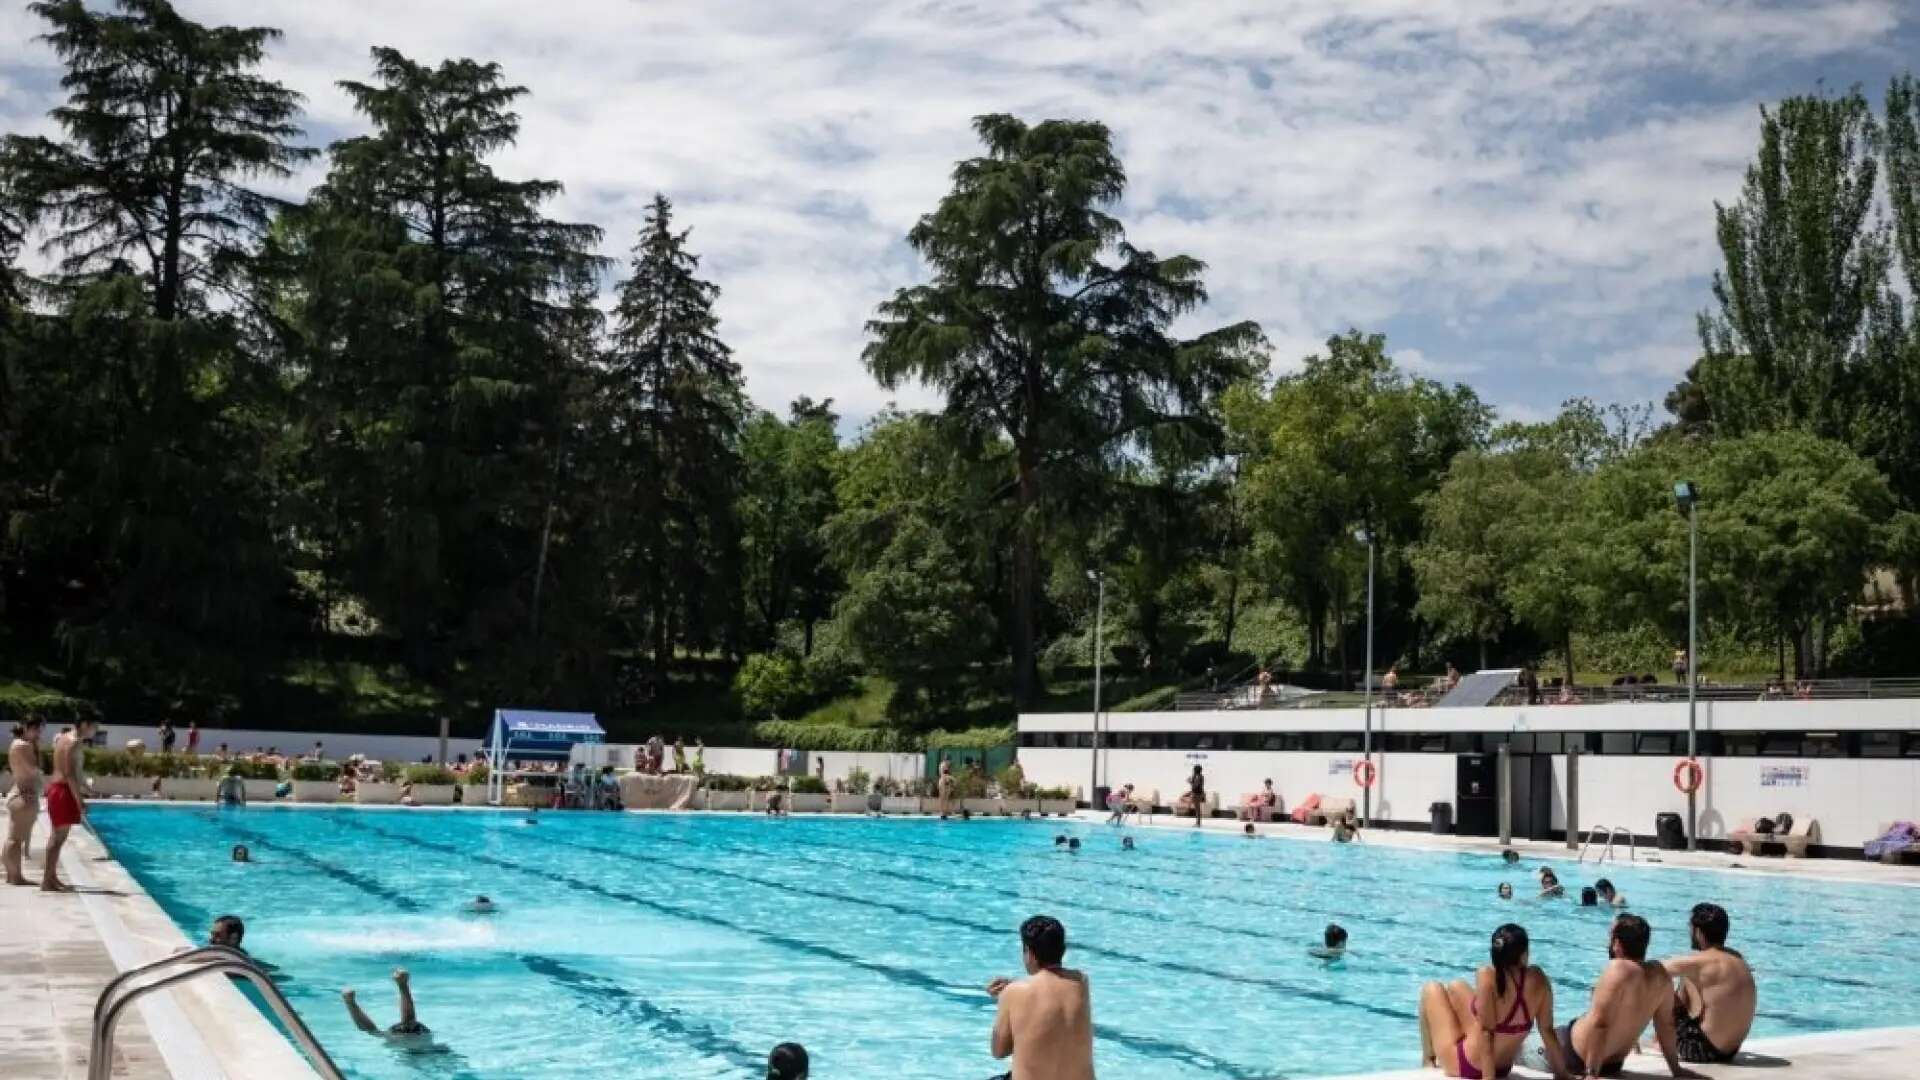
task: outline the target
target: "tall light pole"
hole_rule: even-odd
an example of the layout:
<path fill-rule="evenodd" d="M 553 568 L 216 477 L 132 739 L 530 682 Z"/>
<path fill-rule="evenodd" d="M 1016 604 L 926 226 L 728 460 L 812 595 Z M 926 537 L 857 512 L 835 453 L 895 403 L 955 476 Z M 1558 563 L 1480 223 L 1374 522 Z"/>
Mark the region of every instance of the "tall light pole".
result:
<path fill-rule="evenodd" d="M 1368 561 L 1367 590 L 1367 622 L 1365 652 L 1365 670 L 1363 678 L 1364 706 L 1363 757 L 1369 764 L 1369 776 L 1373 776 L 1371 768 L 1371 707 L 1373 674 L 1375 537 L 1369 528 L 1363 528 L 1355 532 L 1355 539 L 1367 545 Z M 1362 824 L 1370 828 L 1371 796 L 1372 788 L 1370 784 L 1363 789 Z"/>
<path fill-rule="evenodd" d="M 1099 773 L 1100 723 L 1102 680 L 1103 630 L 1104 606 L 1104 574 L 1090 569 L 1087 573 L 1088 580 L 1096 585 L 1097 595 L 1096 618 L 1096 634 L 1093 651 L 1095 681 L 1093 711 L 1093 734 L 1091 756 L 1091 770 L 1088 798 L 1090 808 L 1098 811 L 1097 792 Z"/>
<path fill-rule="evenodd" d="M 1688 518 L 1689 536 L 1688 612 L 1689 618 L 1686 666 L 1688 712 L 1687 758 L 1697 761 L 1697 725 L 1696 720 L 1698 673 L 1697 634 L 1697 511 L 1698 493 L 1697 486 L 1689 480 L 1675 484 L 1674 493 L 1678 507 Z M 1687 792 L 1687 850 L 1697 850 L 1696 789 Z"/>

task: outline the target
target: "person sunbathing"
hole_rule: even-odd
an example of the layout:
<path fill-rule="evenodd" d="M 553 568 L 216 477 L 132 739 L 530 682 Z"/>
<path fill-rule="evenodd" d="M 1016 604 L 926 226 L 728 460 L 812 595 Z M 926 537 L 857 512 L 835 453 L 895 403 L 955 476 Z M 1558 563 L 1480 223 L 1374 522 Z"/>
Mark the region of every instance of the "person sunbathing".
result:
<path fill-rule="evenodd" d="M 1726 911 L 1715 903 L 1695 904 L 1690 917 L 1690 935 L 1693 952 L 1662 961 L 1664 968 L 1678 980 L 1673 1009 L 1677 1057 L 1688 1063 L 1725 1063 L 1734 1060 L 1752 1025 L 1758 996 L 1752 972 L 1741 954 L 1724 946 L 1730 929 Z"/>

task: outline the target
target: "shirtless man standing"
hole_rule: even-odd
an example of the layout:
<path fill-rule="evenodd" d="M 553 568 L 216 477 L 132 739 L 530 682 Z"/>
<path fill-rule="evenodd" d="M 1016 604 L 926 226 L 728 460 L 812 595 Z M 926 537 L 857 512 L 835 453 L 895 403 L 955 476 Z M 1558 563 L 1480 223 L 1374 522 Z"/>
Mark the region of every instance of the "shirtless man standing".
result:
<path fill-rule="evenodd" d="M 1585 1078 L 1619 1076 L 1623 1064 L 1649 1021 L 1654 1025 L 1657 1043 L 1674 1078 L 1702 1077 L 1684 1067 L 1676 1055 L 1672 977 L 1660 963 L 1645 961 L 1651 930 L 1645 919 L 1635 915 L 1619 915 L 1610 927 L 1609 962 L 1595 987 L 1593 1001 L 1587 1013 L 1558 1030 L 1559 1041 L 1575 1074 Z"/>
<path fill-rule="evenodd" d="M 936 785 L 938 804 L 938 814 L 941 819 L 946 819 L 951 811 L 949 806 L 954 782 L 950 760 L 943 759 L 940 764 Z"/>
<path fill-rule="evenodd" d="M 986 991 L 999 1002 L 991 1039 L 991 1050 L 995 1058 L 1013 1057 L 1013 1069 L 997 1080 L 1093 1080 L 1093 1038 L 1089 982 L 1085 974 L 1061 966 L 1067 942 L 1062 924 L 1048 916 L 1036 915 L 1023 922 L 1021 929 L 1024 966 L 1029 978 L 1017 981 L 996 977 Z"/>
<path fill-rule="evenodd" d="M 4 870 L 6 882 L 11 885 L 29 886 L 33 883 L 25 876 L 23 866 L 25 849 L 37 817 L 43 779 L 39 755 L 40 719 L 30 718 L 14 726 L 7 760 L 15 785 L 6 798 L 9 828 L 4 848 Z"/>
<path fill-rule="evenodd" d="M 73 730 L 58 735 L 53 744 L 54 779 L 46 787 L 45 798 L 52 831 L 43 858 L 42 892 L 72 892 L 72 888 L 58 880 L 57 871 L 59 857 L 70 828 L 84 821 L 85 816 L 81 774 L 83 760 L 80 745 L 92 737 L 97 724 L 90 720 L 80 720 Z"/>
<path fill-rule="evenodd" d="M 1694 952 L 1663 961 L 1666 970 L 1679 980 L 1672 1010 L 1679 1059 L 1691 1063 L 1725 1063 L 1733 1060 L 1751 1027 L 1757 1003 L 1757 992 L 1752 973 L 1741 954 L 1724 946 L 1730 928 L 1727 913 L 1718 905 L 1703 902 L 1692 909 L 1690 924 Z"/>

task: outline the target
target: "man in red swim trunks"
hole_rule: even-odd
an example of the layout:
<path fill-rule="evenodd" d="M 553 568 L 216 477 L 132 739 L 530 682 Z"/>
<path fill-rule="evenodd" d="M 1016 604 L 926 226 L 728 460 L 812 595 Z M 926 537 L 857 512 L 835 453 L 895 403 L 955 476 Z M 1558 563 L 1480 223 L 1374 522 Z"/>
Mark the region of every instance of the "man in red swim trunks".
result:
<path fill-rule="evenodd" d="M 44 869 L 41 890 L 48 892 L 72 892 L 72 888 L 57 878 L 58 860 L 70 828 L 84 820 L 84 801 L 81 795 L 82 744 L 91 738 L 97 725 L 92 720 L 82 720 L 73 730 L 61 733 L 53 743 L 53 778 L 44 791 L 52 834 L 43 855 Z"/>

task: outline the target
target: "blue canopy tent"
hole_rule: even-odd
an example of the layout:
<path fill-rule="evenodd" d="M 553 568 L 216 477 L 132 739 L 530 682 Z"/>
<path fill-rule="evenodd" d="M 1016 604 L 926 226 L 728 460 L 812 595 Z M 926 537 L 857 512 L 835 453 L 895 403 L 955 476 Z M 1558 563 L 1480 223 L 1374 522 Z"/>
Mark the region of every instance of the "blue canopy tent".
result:
<path fill-rule="evenodd" d="M 514 709 L 497 709 L 486 740 L 482 748 L 489 765 L 488 802 L 498 805 L 504 793 L 506 767 L 510 760 L 540 760 L 567 761 L 574 745 L 602 743 L 606 734 L 594 714 Z"/>

